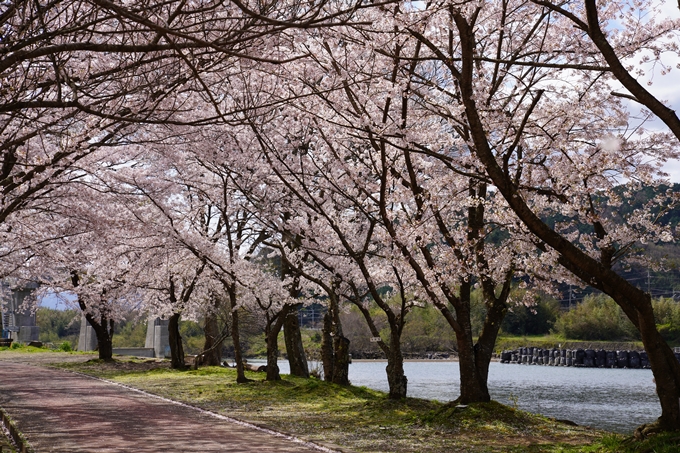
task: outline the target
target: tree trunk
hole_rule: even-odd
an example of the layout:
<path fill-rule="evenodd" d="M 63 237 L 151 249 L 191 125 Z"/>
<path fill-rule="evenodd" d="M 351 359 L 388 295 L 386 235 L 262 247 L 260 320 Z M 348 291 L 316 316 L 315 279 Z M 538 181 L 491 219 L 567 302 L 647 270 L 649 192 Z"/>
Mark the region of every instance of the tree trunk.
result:
<path fill-rule="evenodd" d="M 455 332 L 458 346 L 460 377 L 460 395 L 457 401 L 462 404 L 469 404 L 475 402 L 490 402 L 490 397 L 486 380 L 481 377 L 478 372 L 477 361 L 470 317 L 471 295 L 472 286 L 470 277 L 468 280 L 460 285 L 460 303 L 455 309 L 459 327 Z"/>
<path fill-rule="evenodd" d="M 656 424 L 642 426 L 636 430 L 636 434 L 646 434 L 657 430 L 670 431 L 680 430 L 680 365 L 673 351 L 668 345 L 657 330 L 650 299 L 648 311 L 638 311 L 638 317 L 639 323 L 638 328 L 641 334 L 642 341 L 648 356 L 656 384 L 656 390 L 660 401 L 662 412 Z"/>
<path fill-rule="evenodd" d="M 340 310 L 338 297 L 334 295 L 329 302 L 329 312 L 331 320 L 331 324 L 333 343 L 333 349 L 332 353 L 333 363 L 332 370 L 333 368 L 332 382 L 341 385 L 349 385 L 349 379 L 348 374 L 350 361 L 349 350 L 350 340 L 344 337 L 339 314 Z"/>
<path fill-rule="evenodd" d="M 108 311 L 106 307 L 105 291 L 103 290 L 100 301 L 101 302 L 100 309 L 101 316 L 99 322 L 95 320 L 91 314 L 87 313 L 87 306 L 84 300 L 78 297 L 78 303 L 81 310 L 85 315 L 87 322 L 92 326 L 98 341 L 98 349 L 99 359 L 106 361 L 113 361 L 112 353 L 112 339 L 114 332 L 114 321 L 107 316 Z M 74 288 L 81 286 L 78 271 L 71 270 L 71 281 Z"/>
<path fill-rule="evenodd" d="M 278 364 L 277 363 L 279 354 L 278 343 L 278 337 L 290 307 L 289 305 L 284 305 L 280 312 L 273 317 L 267 319 L 267 324 L 265 328 L 266 341 L 267 345 L 267 372 L 266 380 L 271 381 L 281 380 Z"/>
<path fill-rule="evenodd" d="M 290 374 L 298 377 L 309 378 L 309 372 L 307 360 L 302 342 L 298 314 L 300 305 L 291 306 L 285 318 L 283 325 L 286 350 L 290 367 Z"/>
<path fill-rule="evenodd" d="M 220 366 L 221 362 L 221 356 L 222 342 L 220 339 L 220 333 L 217 315 L 212 312 L 205 317 L 204 330 L 205 340 L 203 348 L 202 359 L 202 364 L 208 366 Z"/>
<path fill-rule="evenodd" d="M 322 359 L 324 370 L 324 380 L 330 382 L 341 385 L 349 385 L 348 371 L 350 362 L 349 351 L 350 340 L 343 336 L 338 317 L 336 322 L 332 321 L 333 316 L 331 308 L 329 310 L 324 316 L 324 323 L 322 341 Z"/>
<path fill-rule="evenodd" d="M 240 342 L 239 321 L 239 316 L 238 309 L 232 311 L 231 316 L 232 323 L 231 328 L 231 335 L 234 348 L 234 357 L 237 373 L 237 383 L 243 383 L 251 381 L 251 380 L 245 377 L 245 369 L 243 361 L 242 350 Z"/>
<path fill-rule="evenodd" d="M 321 354 L 324 376 L 324 380 L 332 383 L 334 375 L 334 348 L 333 335 L 332 316 L 330 310 L 324 313 L 322 333 Z"/>
<path fill-rule="evenodd" d="M 180 313 L 173 313 L 169 320 L 168 328 L 169 338 L 169 342 L 171 353 L 171 367 L 174 369 L 184 369 L 186 366 L 184 360 L 184 354 L 181 335 L 180 336 L 179 327 Z"/>
<path fill-rule="evenodd" d="M 239 318 L 239 313 L 237 308 L 237 296 L 235 284 L 225 284 L 229 299 L 229 304 L 231 319 L 231 334 L 234 350 L 234 359 L 237 372 L 237 383 L 244 383 L 252 380 L 245 378 L 245 369 L 240 341 Z"/>
<path fill-rule="evenodd" d="M 86 318 L 89 324 L 92 326 L 97 338 L 99 359 L 106 361 L 113 361 L 112 354 L 112 339 L 114 328 L 114 321 L 104 318 L 102 324 L 96 322 L 92 316 L 86 313 Z"/>
<path fill-rule="evenodd" d="M 267 357 L 266 380 L 269 381 L 274 381 L 281 380 L 278 364 L 277 364 L 279 352 L 278 347 L 278 339 L 279 329 L 275 329 L 273 324 L 267 330 L 266 336 L 267 350 Z"/>
<path fill-rule="evenodd" d="M 350 362 L 349 349 L 350 340 L 340 335 L 335 337 L 333 342 L 334 350 L 334 358 L 332 382 L 341 385 L 350 385 L 348 374 Z"/>
<path fill-rule="evenodd" d="M 500 295 L 497 299 L 492 288 L 485 295 L 487 311 L 482 331 L 474 347 L 475 364 L 477 371 L 477 378 L 481 380 L 488 391 L 488 376 L 490 363 L 501 324 L 507 313 L 507 298 L 509 295 L 512 279 L 512 273 L 508 273 L 507 277 Z"/>
<path fill-rule="evenodd" d="M 459 358 L 460 380 L 460 395 L 457 401 L 462 404 L 468 404 L 476 402 L 490 402 L 490 396 L 486 380 L 479 372 L 478 365 L 479 361 L 475 353 L 475 347 L 472 341 L 471 331 L 469 335 L 457 336 Z"/>
<path fill-rule="evenodd" d="M 407 378 L 404 373 L 403 364 L 403 358 L 400 346 L 400 336 L 398 332 L 391 332 L 389 352 L 387 355 L 387 359 L 388 363 L 386 369 L 389 388 L 389 398 L 392 399 L 397 400 L 405 398 L 407 394 Z"/>

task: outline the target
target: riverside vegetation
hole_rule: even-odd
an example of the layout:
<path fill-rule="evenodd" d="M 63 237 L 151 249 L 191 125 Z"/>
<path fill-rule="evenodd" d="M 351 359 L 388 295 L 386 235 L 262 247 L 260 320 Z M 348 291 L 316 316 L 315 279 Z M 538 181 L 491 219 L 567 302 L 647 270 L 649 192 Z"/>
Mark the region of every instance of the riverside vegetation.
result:
<path fill-rule="evenodd" d="M 616 303 L 602 294 L 585 296 L 581 303 L 567 311 L 561 311 L 558 302 L 551 298 L 536 296 L 532 306 L 517 306 L 505 316 L 495 348 L 498 351 L 525 346 L 548 348 L 557 347 L 586 347 L 594 342 L 611 342 L 608 349 L 642 349 L 638 333 Z M 402 335 L 402 346 L 405 357 L 419 358 L 434 353 L 453 353 L 456 349 L 455 340 L 445 320 L 433 307 L 415 309 L 409 316 Z M 74 350 L 77 345 L 80 315 L 77 310 L 60 311 L 43 307 L 39 309 L 37 318 L 42 342 L 61 343 L 68 342 Z M 371 335 L 360 314 L 354 310 L 341 314 L 344 333 L 350 340 L 350 352 L 354 358 L 382 358 L 382 353 L 375 343 L 370 342 Z M 660 298 L 653 302 L 658 329 L 672 346 L 680 345 L 680 304 L 669 298 Z M 114 347 L 144 347 L 147 324 L 132 317 L 128 320 L 117 324 L 113 342 Z M 263 329 L 256 321 L 242 327 L 242 346 L 247 357 L 265 357 L 266 351 Z M 190 354 L 200 353 L 204 343 L 204 333 L 200 323 L 189 321 L 182 321 L 180 328 L 185 351 Z M 302 329 L 305 348 L 312 357 L 320 348 L 321 336 L 317 329 Z M 472 328 L 478 333 L 481 328 L 484 310 L 476 292 L 473 301 Z M 223 353 L 228 357 L 233 349 L 228 338 Z M 384 328 L 380 315 L 375 313 L 376 323 L 379 327 Z"/>

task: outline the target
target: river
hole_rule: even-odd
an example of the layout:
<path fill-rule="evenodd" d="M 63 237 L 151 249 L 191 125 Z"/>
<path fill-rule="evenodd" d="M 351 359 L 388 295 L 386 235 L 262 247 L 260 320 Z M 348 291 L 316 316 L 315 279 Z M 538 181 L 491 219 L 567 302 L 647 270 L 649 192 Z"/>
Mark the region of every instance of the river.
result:
<path fill-rule="evenodd" d="M 620 433 L 629 434 L 641 424 L 653 421 L 659 416 L 661 411 L 650 370 L 558 367 L 531 365 L 503 364 L 492 361 L 489 374 L 489 387 L 492 398 L 496 401 L 528 411 L 560 419 L 570 420 L 578 424 Z M 450 361 L 409 361 L 404 364 L 405 372 L 408 378 L 408 396 L 449 402 L 459 396 L 459 378 L 458 363 Z M 353 385 L 362 386 L 384 391 L 388 390 L 385 368 L 386 361 L 355 361 L 350 366 L 349 377 Z M 288 363 L 284 360 L 280 363 L 281 373 L 288 373 Z"/>

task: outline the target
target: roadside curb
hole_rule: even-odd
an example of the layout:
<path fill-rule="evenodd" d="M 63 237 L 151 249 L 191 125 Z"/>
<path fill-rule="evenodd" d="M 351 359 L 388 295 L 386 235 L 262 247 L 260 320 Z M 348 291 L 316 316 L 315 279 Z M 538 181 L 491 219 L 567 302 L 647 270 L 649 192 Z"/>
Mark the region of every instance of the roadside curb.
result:
<path fill-rule="evenodd" d="M 34 451 L 31 447 L 27 440 L 21 432 L 17 428 L 15 423 L 2 407 L 0 407 L 0 415 L 2 419 L 2 423 L 3 425 L 9 433 L 10 437 L 10 440 L 14 443 L 17 453 L 34 453 Z"/>

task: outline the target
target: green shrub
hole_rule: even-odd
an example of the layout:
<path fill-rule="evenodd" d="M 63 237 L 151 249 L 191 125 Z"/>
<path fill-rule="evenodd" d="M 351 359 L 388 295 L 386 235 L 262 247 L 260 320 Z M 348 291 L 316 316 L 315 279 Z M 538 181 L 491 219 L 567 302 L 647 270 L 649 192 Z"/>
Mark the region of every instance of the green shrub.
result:
<path fill-rule="evenodd" d="M 133 314 L 131 314 L 128 318 L 116 323 L 116 329 L 112 340 L 114 348 L 119 347 L 144 347 L 145 345 L 147 329 L 147 323 L 143 320 Z"/>
<path fill-rule="evenodd" d="M 59 350 L 66 352 L 70 352 L 73 350 L 71 345 L 70 342 L 66 341 L 64 342 L 62 342 L 59 348 Z"/>
<path fill-rule="evenodd" d="M 555 324 L 555 331 L 563 335 L 566 339 L 601 341 L 626 341 L 639 339 L 638 333 L 630 321 L 626 318 L 621 309 L 612 299 L 604 294 L 586 296 L 582 303 L 562 314 Z"/>
<path fill-rule="evenodd" d="M 555 300 L 551 298 L 536 295 L 534 298 L 534 304 L 530 306 L 520 305 L 513 306 L 507 313 L 501 325 L 501 330 L 507 334 L 522 336 L 527 335 L 541 335 L 548 334 L 554 326 L 559 314 L 559 303 Z M 514 290 L 513 299 L 518 300 L 523 300 L 523 294 L 518 290 Z"/>
<path fill-rule="evenodd" d="M 404 353 L 444 352 L 453 350 L 455 346 L 455 336 L 453 331 L 444 317 L 438 310 L 430 305 L 420 308 L 414 308 L 407 316 L 405 325 L 402 334 L 402 348 Z M 388 332 L 385 332 L 384 338 L 388 337 Z"/>
<path fill-rule="evenodd" d="M 67 337 L 73 337 L 78 335 L 80 330 L 80 310 L 60 310 L 44 307 L 38 308 L 36 317 L 37 325 L 40 329 L 40 335 L 39 340 L 45 343 L 53 342 L 56 343 L 62 341 Z"/>
<path fill-rule="evenodd" d="M 669 298 L 661 298 L 652 302 L 655 315 L 655 320 L 659 331 L 666 341 L 673 343 L 680 343 L 680 304 L 674 300 Z"/>

